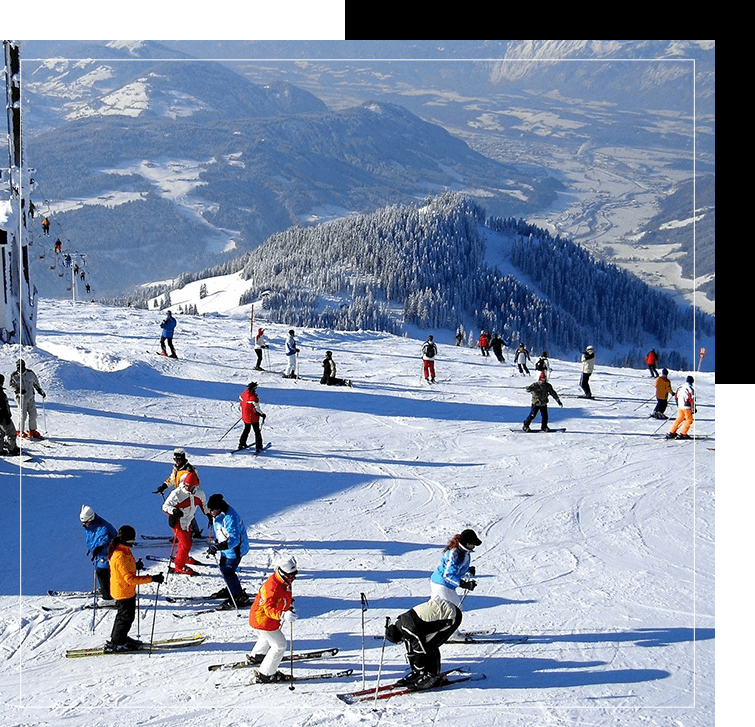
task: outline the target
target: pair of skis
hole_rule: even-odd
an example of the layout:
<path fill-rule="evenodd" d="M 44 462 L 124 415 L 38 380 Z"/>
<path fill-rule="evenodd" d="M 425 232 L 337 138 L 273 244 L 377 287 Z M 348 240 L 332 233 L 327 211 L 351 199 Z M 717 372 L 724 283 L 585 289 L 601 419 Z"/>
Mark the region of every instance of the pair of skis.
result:
<path fill-rule="evenodd" d="M 106 652 L 103 647 L 79 648 L 66 650 L 66 658 L 80 658 L 100 656 L 106 656 L 150 652 L 161 652 L 200 645 L 208 638 L 203 634 L 196 634 L 196 635 L 157 640 L 150 643 L 141 643 L 136 648 L 125 651 L 110 652 Z"/>
<path fill-rule="evenodd" d="M 465 672 L 460 667 L 442 672 L 439 676 L 443 679 L 437 685 L 426 689 L 414 689 L 398 681 L 375 687 L 335 695 L 347 704 L 353 704 L 378 700 L 384 700 L 398 696 L 429 691 L 434 691 L 458 684 L 473 681 L 478 681 L 486 678 L 486 674 Z"/>

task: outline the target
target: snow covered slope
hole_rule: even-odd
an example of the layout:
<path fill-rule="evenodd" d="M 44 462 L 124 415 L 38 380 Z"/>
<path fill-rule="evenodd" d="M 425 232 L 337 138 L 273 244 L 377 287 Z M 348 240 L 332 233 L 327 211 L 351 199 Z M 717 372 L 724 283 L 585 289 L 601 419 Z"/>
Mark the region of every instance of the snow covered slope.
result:
<path fill-rule="evenodd" d="M 36 349 L 23 352 L 48 393 L 40 421 L 49 439 L 29 446 L 32 462 L 0 461 L 3 492 L 0 612 L 0 725 L 92 727 L 141 724 L 165 727 L 300 725 L 576 725 L 677 725 L 707 727 L 713 723 L 714 373 L 695 374 L 700 405 L 693 431 L 710 439 L 665 442 L 668 426 L 648 417 L 654 388 L 646 372 L 598 365 L 592 380 L 596 401 L 578 399 L 578 365 L 554 360 L 552 382 L 565 407 L 550 406 L 552 426 L 567 427 L 565 434 L 525 434 L 518 430 L 529 408 L 528 378 L 473 349 L 440 345 L 437 386 L 420 381 L 420 340 L 365 332 L 298 331 L 301 381 L 282 380 L 284 325 L 268 326 L 270 372 L 254 372 L 247 309 L 202 317 L 179 316 L 175 341 L 180 360 L 157 357 L 160 312 L 43 301 Z M 254 639 L 243 612 L 194 614 L 204 606 L 168 603 L 163 596 L 209 593 L 223 585 L 216 566 L 199 567 L 199 578 L 170 576 L 155 601 L 156 586 L 141 586 L 140 617 L 131 634 L 161 638 L 205 632 L 204 645 L 172 654 L 144 654 L 65 660 L 66 648 L 101 645 L 110 634 L 112 611 L 75 610 L 46 589 L 88 589 L 93 577 L 77 512 L 86 502 L 116 526 L 132 524 L 139 534 L 170 534 L 154 489 L 168 475 L 175 446 L 185 446 L 208 495 L 220 491 L 245 519 L 252 548 L 242 561 L 241 582 L 254 593 L 278 552 L 295 553 L 302 571 L 294 586 L 299 616 L 293 633 L 297 650 L 333 645 L 341 652 L 326 662 L 296 662 L 296 674 L 353 667 L 351 679 L 282 686 L 247 686 L 249 671 L 209 672 L 207 665 L 241 660 Z M 473 555 L 479 586 L 464 602 L 464 626 L 530 635 L 526 644 L 446 645 L 443 664 L 484 672 L 488 679 L 445 690 L 397 698 L 377 707 L 346 706 L 334 694 L 362 686 L 360 593 L 370 602 L 365 617 L 366 682 L 377 680 L 383 623 L 428 597 L 428 579 L 448 538 L 465 527 L 475 528 L 483 542 Z M 238 439 L 237 396 L 250 380 L 257 380 L 271 449 L 261 457 L 228 453 Z M 325 349 L 333 351 L 340 375 L 354 380 L 354 388 L 327 388 L 318 383 Z M 399 677 L 406 665 L 402 648 L 386 646 L 381 680 Z M 137 556 L 168 556 L 170 545 L 140 539 Z M 17 352 L 0 348 L 0 370 L 8 379 Z M 688 372 L 672 371 L 672 382 L 679 386 Z M 212 562 L 197 542 L 194 557 Z M 165 566 L 148 560 L 152 574 Z"/>

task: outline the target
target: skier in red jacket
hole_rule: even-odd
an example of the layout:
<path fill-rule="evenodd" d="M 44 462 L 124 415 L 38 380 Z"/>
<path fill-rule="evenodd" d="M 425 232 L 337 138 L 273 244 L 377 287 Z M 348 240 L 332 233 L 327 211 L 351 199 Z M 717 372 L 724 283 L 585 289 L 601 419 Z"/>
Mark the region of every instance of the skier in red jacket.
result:
<path fill-rule="evenodd" d="M 261 410 L 259 404 L 259 399 L 256 392 L 257 386 L 257 382 L 250 382 L 239 397 L 241 409 L 241 417 L 244 424 L 244 428 L 240 437 L 238 447 L 239 450 L 244 449 L 248 446 L 247 441 L 250 429 L 254 429 L 256 453 L 262 452 L 263 446 L 260 423 L 260 419 L 264 420 L 267 416 Z"/>

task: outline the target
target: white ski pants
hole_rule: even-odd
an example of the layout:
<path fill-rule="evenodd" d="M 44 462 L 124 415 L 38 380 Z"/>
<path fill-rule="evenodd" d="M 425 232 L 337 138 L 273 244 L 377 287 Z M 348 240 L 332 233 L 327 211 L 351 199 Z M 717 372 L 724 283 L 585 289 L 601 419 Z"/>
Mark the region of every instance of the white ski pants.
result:
<path fill-rule="evenodd" d="M 262 674 L 270 676 L 276 673 L 281 662 L 286 649 L 287 642 L 285 637 L 280 629 L 273 631 L 265 631 L 257 630 L 258 639 L 252 651 L 252 656 L 264 655 L 264 658 L 258 670 Z"/>

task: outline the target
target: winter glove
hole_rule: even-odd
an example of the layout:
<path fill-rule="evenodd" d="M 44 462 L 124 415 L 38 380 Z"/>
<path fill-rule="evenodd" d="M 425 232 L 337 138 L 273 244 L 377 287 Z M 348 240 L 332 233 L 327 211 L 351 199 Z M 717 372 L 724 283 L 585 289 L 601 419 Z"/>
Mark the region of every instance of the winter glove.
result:
<path fill-rule="evenodd" d="M 563 404 L 559 399 L 558 403 L 560 407 L 563 407 Z"/>
<path fill-rule="evenodd" d="M 162 483 L 154 492 L 153 490 L 153 494 L 161 494 L 168 489 L 168 485 L 166 483 Z"/>
<path fill-rule="evenodd" d="M 164 576 L 161 572 L 151 576 L 153 584 L 154 583 L 162 584 L 164 581 Z"/>
<path fill-rule="evenodd" d="M 476 570 L 475 566 L 470 566 L 467 572 L 467 575 L 473 577 L 476 575 Z"/>
<path fill-rule="evenodd" d="M 142 559 L 138 559 L 135 563 L 136 571 L 139 571 L 144 570 L 144 565 Z"/>
<path fill-rule="evenodd" d="M 461 587 L 467 590 L 472 591 L 477 587 L 477 582 L 474 580 L 463 580 L 459 583 Z"/>
<path fill-rule="evenodd" d="M 281 625 L 288 624 L 292 623 L 297 620 L 298 616 L 292 606 L 289 610 L 283 612 L 281 619 Z"/>

